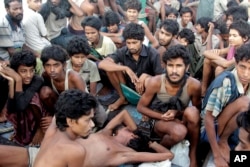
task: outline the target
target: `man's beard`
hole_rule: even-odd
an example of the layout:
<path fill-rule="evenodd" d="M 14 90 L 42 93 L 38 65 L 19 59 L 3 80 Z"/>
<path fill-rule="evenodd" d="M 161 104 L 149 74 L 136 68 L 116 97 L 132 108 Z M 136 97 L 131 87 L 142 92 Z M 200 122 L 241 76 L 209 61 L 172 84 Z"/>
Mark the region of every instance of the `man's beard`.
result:
<path fill-rule="evenodd" d="M 166 78 L 170 84 L 177 85 L 181 84 L 185 77 L 185 73 L 182 77 L 183 78 L 181 78 L 177 81 L 172 81 L 167 73 L 167 70 L 166 72 Z M 178 76 L 181 76 L 177 74 L 175 74 Z M 172 73 L 171 75 L 173 75 Z"/>
<path fill-rule="evenodd" d="M 19 24 L 22 20 L 23 18 L 23 14 L 20 14 L 14 17 L 10 15 L 8 16 L 10 16 L 12 21 Z"/>

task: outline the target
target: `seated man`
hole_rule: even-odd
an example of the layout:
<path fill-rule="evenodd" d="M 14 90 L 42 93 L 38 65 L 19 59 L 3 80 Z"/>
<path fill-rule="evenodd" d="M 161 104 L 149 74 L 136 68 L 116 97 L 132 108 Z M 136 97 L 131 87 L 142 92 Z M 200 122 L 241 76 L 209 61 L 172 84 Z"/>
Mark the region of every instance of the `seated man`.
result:
<path fill-rule="evenodd" d="M 161 66 L 160 61 L 160 57 L 156 50 L 151 47 L 146 47 L 148 46 L 143 45 L 144 34 L 144 30 L 142 26 L 138 24 L 134 23 L 129 23 L 125 28 L 123 32 L 123 37 L 127 45 L 119 49 L 114 53 L 110 55 L 99 63 L 98 67 L 106 71 L 110 81 L 118 93 L 120 98 L 113 104 L 109 105 L 108 109 L 111 111 L 118 109 L 122 104 L 127 104 L 127 100 L 125 98 L 120 86 L 120 82 L 124 84 L 130 88 L 141 94 L 144 92 L 144 82 L 148 76 L 152 76 L 163 73 L 163 69 Z"/>
<path fill-rule="evenodd" d="M 80 75 L 86 83 L 88 88 L 88 92 L 93 95 L 95 96 L 97 92 L 97 82 L 100 81 L 100 77 L 98 69 L 96 63 L 88 59 L 91 49 L 89 45 L 87 40 L 85 38 L 76 36 L 71 40 L 70 41 L 67 47 L 67 51 L 69 55 L 70 59 L 71 60 L 67 60 L 67 64 L 66 68 L 68 69 L 72 69 L 80 74 Z"/>
<path fill-rule="evenodd" d="M 103 35 L 111 38 L 114 43 L 115 43 L 117 48 L 122 48 L 120 47 L 124 46 L 124 42 L 122 36 L 122 34 L 124 27 L 121 23 L 120 19 L 118 14 L 112 11 L 106 11 L 104 17 L 104 25 L 106 25 L 102 27 L 100 31 L 101 35 Z"/>
<path fill-rule="evenodd" d="M 99 31 L 100 31 L 102 24 L 101 20 L 98 18 L 94 16 L 87 16 L 89 17 L 85 17 L 81 24 L 85 31 L 85 34 L 88 40 L 93 51 L 91 51 L 91 53 L 92 57 L 89 57 L 95 61 L 99 61 L 106 57 L 107 57 L 108 54 L 111 54 L 116 51 L 117 48 L 116 47 L 114 43 L 109 37 L 101 35 Z"/>
<path fill-rule="evenodd" d="M 65 70 L 66 62 L 68 55 L 67 53 L 62 47 L 53 45 L 48 47 L 47 47 L 42 51 L 41 56 L 41 61 L 43 62 L 44 70 L 45 70 L 43 74 L 44 80 L 46 85 L 52 89 L 53 91 L 46 89 L 48 88 L 42 89 L 43 94 L 42 98 L 50 105 L 51 101 L 55 101 L 55 99 L 50 100 L 52 96 L 54 98 L 55 94 L 58 95 L 62 93 L 64 91 L 70 89 L 77 89 L 81 90 L 85 92 L 88 92 L 85 82 L 81 76 L 75 71 L 71 69 L 69 69 Z M 107 116 L 102 106 L 98 104 L 98 108 L 95 113 L 95 123 L 98 128 L 101 128 L 106 120 Z"/>
<path fill-rule="evenodd" d="M 5 78 L 9 81 L 9 97 L 7 106 L 8 114 L 8 119 L 13 123 L 15 132 L 13 136 L 13 140 L 17 143 L 21 145 L 27 145 L 32 144 L 36 145 L 41 143 L 44 133 L 50 124 L 53 113 L 53 111 L 46 111 L 43 107 L 42 102 L 39 97 L 39 92 L 43 84 L 43 80 L 41 77 L 34 75 L 36 63 L 36 59 L 33 53 L 29 51 L 22 51 L 14 54 L 10 61 L 10 67 L 6 66 L 6 64 L 1 64 L 0 71 L 0 75 Z"/>
<path fill-rule="evenodd" d="M 200 82 L 186 74 L 190 61 L 190 56 L 185 47 L 181 45 L 176 45 L 169 48 L 163 55 L 163 61 L 165 65 L 166 72 L 164 74 L 155 76 L 148 79 L 146 85 L 146 89 L 139 101 L 137 107 L 137 111 L 150 118 L 153 123 L 152 130 L 160 140 L 160 144 L 166 147 L 170 147 L 183 140 L 186 136 L 190 141 L 190 150 L 189 154 L 190 160 L 190 166 L 195 167 L 197 166 L 196 155 L 196 151 L 199 138 L 200 119 L 199 112 L 201 101 L 200 93 L 201 89 Z M 191 100 L 192 105 L 189 104 Z"/>
<path fill-rule="evenodd" d="M 205 57 L 203 66 L 202 87 L 202 95 L 205 95 L 206 91 L 207 88 L 209 84 L 209 79 L 211 78 L 211 74 L 213 77 L 213 68 L 211 67 L 215 67 L 214 71 L 214 75 L 216 76 L 222 72 L 227 69 L 232 69 L 235 63 L 235 59 L 234 56 L 235 50 L 245 43 L 248 42 L 250 34 L 250 27 L 249 25 L 246 21 L 240 20 L 231 24 L 229 30 L 229 47 L 222 49 L 218 49 L 208 50 L 204 51 L 204 55 Z"/>
<path fill-rule="evenodd" d="M 96 133 L 92 134 L 86 139 L 80 138 L 73 141 L 80 144 L 81 148 L 85 151 L 81 154 L 86 156 L 83 159 L 83 164 L 78 166 L 86 167 L 93 166 L 99 167 L 100 166 L 106 167 L 107 166 L 117 166 L 128 163 L 149 162 L 169 160 L 173 159 L 173 154 L 167 149 L 156 142 L 149 142 L 148 139 L 141 135 L 139 131 L 133 132 L 137 128 L 135 123 L 127 111 L 123 110 L 110 121 L 105 128 Z M 36 153 L 31 157 L 30 154 L 32 153 L 30 148 L 28 153 L 27 149 L 22 147 L 6 146 L 0 145 L 0 164 L 6 167 L 20 166 L 24 167 L 32 164 L 36 156 L 38 148 L 32 150 Z M 49 128 L 47 134 L 53 131 L 59 131 L 55 124 L 53 119 L 52 125 Z M 57 163 L 57 158 L 54 158 L 55 153 L 48 161 L 55 161 L 55 159 Z M 145 152 L 149 149 L 153 149 L 156 153 Z M 85 130 L 87 125 L 82 125 Z M 38 156 L 36 161 L 40 161 Z M 46 166 L 51 164 L 46 163 Z M 106 149 L 111 147 L 113 149 Z M 65 150 L 60 150 L 61 152 Z M 48 135 L 44 136 L 47 137 Z"/>
<path fill-rule="evenodd" d="M 250 44 L 243 44 L 237 51 L 235 55 L 236 64 L 235 69 L 231 72 L 225 71 L 215 78 L 215 79 L 210 85 L 207 91 L 203 100 L 201 116 L 202 120 L 201 133 L 201 142 L 207 142 L 210 144 L 212 152 L 214 158 L 214 162 L 216 166 L 228 166 L 229 160 L 229 154 L 230 148 L 228 142 L 228 138 L 234 131 L 237 127 L 236 120 L 237 115 L 242 112 L 247 110 L 249 108 L 250 86 L 249 88 L 250 78 L 250 58 L 249 54 L 250 50 Z"/>

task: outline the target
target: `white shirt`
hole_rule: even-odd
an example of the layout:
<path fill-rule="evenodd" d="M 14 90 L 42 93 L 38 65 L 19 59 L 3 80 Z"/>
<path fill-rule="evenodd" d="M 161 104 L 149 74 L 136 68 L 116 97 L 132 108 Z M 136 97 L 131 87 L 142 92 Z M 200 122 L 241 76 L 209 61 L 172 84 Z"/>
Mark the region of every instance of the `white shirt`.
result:
<path fill-rule="evenodd" d="M 47 30 L 45 26 L 44 21 L 41 15 L 38 13 L 29 8 L 25 9 L 24 12 L 23 23 L 24 27 L 26 44 L 31 48 L 36 51 L 40 51 L 46 46 L 50 45 L 50 43 L 47 39 L 42 36 L 47 36 Z"/>

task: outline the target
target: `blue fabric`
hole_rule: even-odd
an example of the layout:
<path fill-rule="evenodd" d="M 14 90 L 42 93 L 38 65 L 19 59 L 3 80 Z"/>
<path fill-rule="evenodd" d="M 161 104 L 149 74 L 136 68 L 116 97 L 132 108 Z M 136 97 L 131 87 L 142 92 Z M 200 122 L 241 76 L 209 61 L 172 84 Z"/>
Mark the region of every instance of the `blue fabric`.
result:
<path fill-rule="evenodd" d="M 220 75 L 215 78 L 213 82 L 212 82 L 208 88 L 202 103 L 202 110 L 205 109 L 206 106 L 208 102 L 208 100 L 213 90 L 214 89 L 222 86 L 223 82 L 223 81 L 225 78 L 229 78 L 230 79 L 232 94 L 229 100 L 226 105 L 230 103 L 236 99 L 240 96 L 240 93 L 239 93 L 237 88 L 236 81 L 233 74 L 232 73 L 228 71 L 225 71 L 220 74 Z"/>

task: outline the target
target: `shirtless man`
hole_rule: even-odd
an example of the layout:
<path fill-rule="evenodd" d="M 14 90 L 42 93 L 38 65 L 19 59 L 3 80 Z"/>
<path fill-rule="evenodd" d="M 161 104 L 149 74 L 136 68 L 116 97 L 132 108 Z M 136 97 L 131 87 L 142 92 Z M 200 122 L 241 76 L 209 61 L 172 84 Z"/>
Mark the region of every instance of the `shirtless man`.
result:
<path fill-rule="evenodd" d="M 78 138 L 80 139 L 75 140 L 79 145 L 80 143 L 82 149 L 84 149 L 83 167 L 91 167 L 89 166 L 97 167 L 101 166 L 103 167 L 114 166 L 118 166 L 127 163 L 146 162 L 161 161 L 169 159 L 170 161 L 173 157 L 173 154 L 167 149 L 156 142 L 149 142 L 145 140 L 138 135 L 141 133 L 133 133 L 134 130 L 136 130 L 136 125 L 131 117 L 127 111 L 123 110 L 110 121 L 104 129 L 96 133 L 92 134 L 86 139 Z M 27 167 L 28 162 L 32 162 L 32 157 L 29 158 L 26 148 L 21 147 L 9 146 L 0 146 L 0 164 L 6 167 L 14 167 L 18 166 L 23 167 Z M 47 133 L 49 133 L 56 130 L 55 124 L 50 126 L 50 128 Z M 145 152 L 149 148 L 154 150 L 158 153 Z M 137 152 L 139 148 L 143 152 Z M 143 150 L 141 149 L 146 147 L 147 148 Z M 35 160 L 38 161 L 39 157 Z M 136 147 L 132 147 L 133 144 Z M 47 137 L 48 135 L 44 136 Z"/>
<path fill-rule="evenodd" d="M 176 45 L 171 47 L 164 53 L 163 57 L 163 61 L 166 65 L 165 66 L 166 71 L 164 74 L 155 76 L 150 78 L 146 81 L 146 89 L 144 93 L 141 97 L 139 101 L 137 106 L 137 110 L 144 115 L 156 121 L 153 128 L 154 133 L 161 139 L 160 144 L 167 147 L 170 147 L 183 140 L 187 136 L 190 142 L 190 150 L 189 154 L 190 158 L 190 166 L 195 167 L 197 166 L 196 156 L 196 152 L 197 146 L 199 139 L 200 118 L 199 113 L 201 102 L 200 91 L 201 93 L 201 86 L 199 81 L 191 77 L 186 74 L 190 63 L 190 56 L 187 51 L 185 47 L 181 45 Z M 160 108 L 153 107 L 154 103 L 150 104 L 153 99 L 155 94 L 159 102 L 154 106 L 164 106 Z M 168 104 L 168 108 L 164 107 Z M 189 103 L 192 102 L 192 105 Z"/>
<path fill-rule="evenodd" d="M 86 138 L 91 132 L 95 122 L 91 121 L 94 116 L 94 110 L 97 106 L 96 99 L 91 95 L 84 92 L 80 90 L 68 90 L 62 93 L 61 93 L 55 105 L 56 114 L 55 115 L 55 122 L 53 122 L 48 129 L 39 151 L 34 162 L 33 167 L 59 167 L 63 166 L 78 167 L 84 162 L 85 154 L 85 150 L 76 140 L 81 137 Z M 56 122 L 56 127 L 54 126 Z"/>
<path fill-rule="evenodd" d="M 56 93 L 58 95 L 62 92 L 69 89 L 77 89 L 81 90 L 85 92 L 88 92 L 85 82 L 79 74 L 73 70 L 69 69 L 65 70 L 66 65 L 66 61 L 68 56 L 67 52 L 62 48 L 59 46 L 57 46 L 53 45 L 55 46 L 50 46 L 45 48 L 42 52 L 41 56 L 41 60 L 43 63 L 44 69 L 45 71 L 43 75 L 45 83 L 45 85 L 49 86 L 55 92 L 50 92 L 52 91 L 46 87 L 40 92 L 44 92 L 43 96 L 43 100 L 47 100 L 47 103 L 51 103 L 49 98 L 47 97 L 55 96 L 54 94 Z M 95 123 L 97 127 L 102 127 L 104 123 L 106 120 L 107 116 L 103 108 L 100 104 L 98 104 L 98 108 L 95 113 Z"/>

